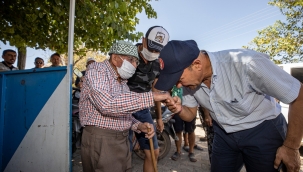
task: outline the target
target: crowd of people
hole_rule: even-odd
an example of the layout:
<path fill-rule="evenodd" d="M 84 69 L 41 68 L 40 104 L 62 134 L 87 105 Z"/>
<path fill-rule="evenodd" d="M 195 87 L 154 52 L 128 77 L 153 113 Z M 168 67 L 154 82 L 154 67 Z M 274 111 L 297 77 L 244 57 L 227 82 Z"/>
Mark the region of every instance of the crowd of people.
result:
<path fill-rule="evenodd" d="M 210 157 L 211 171 L 240 171 L 245 164 L 246 171 L 277 171 L 281 166 L 285 165 L 289 171 L 299 171 L 300 165 L 299 148 L 303 132 L 302 127 L 303 117 L 302 113 L 303 107 L 303 88 L 301 83 L 274 64 L 267 55 L 251 50 L 240 49 L 220 51 L 214 53 L 199 49 L 194 40 L 180 41 L 169 41 L 169 34 L 162 26 L 154 26 L 147 31 L 140 44 L 134 45 L 128 42 L 120 41 L 114 43 L 109 53 L 111 59 L 98 63 L 94 63 L 88 66 L 84 79 L 80 101 L 80 119 L 84 128 L 81 152 L 84 171 L 115 171 L 131 171 L 130 154 L 131 141 L 126 141 L 130 129 L 134 131 L 141 147 L 144 151 L 146 156 L 143 164 L 143 171 L 153 171 L 153 162 L 151 156 L 158 157 L 159 151 L 157 140 L 154 135 L 156 130 L 163 131 L 163 123 L 160 118 L 161 112 L 161 103 L 165 104 L 174 114 L 174 118 L 178 121 L 175 125 L 176 131 L 180 139 L 182 131 L 186 131 L 183 149 L 189 152 L 189 161 L 196 162 L 193 150 L 196 146 L 194 137 L 195 120 L 199 106 L 204 115 L 204 123 L 208 126 L 207 133 L 211 135 L 211 140 L 207 139 L 212 150 Z M 274 98 L 290 104 L 289 125 L 281 113 L 281 108 Z M 179 160 L 181 148 L 181 141 L 176 141 L 177 151 L 171 156 L 171 160 Z M 155 106 L 157 119 L 155 125 L 148 110 L 150 106 Z M 172 95 L 175 88 L 184 91 L 181 95 Z M 154 150 L 149 147 L 148 139 L 152 139 Z M 110 162 L 116 162 L 116 164 L 113 170 Z M 115 144 L 118 148 L 108 146 Z M 121 152 L 117 157 L 117 151 Z"/>
<path fill-rule="evenodd" d="M 145 159 L 143 165 L 143 172 L 153 171 L 153 166 L 152 155 L 153 153 L 157 160 L 159 153 L 159 149 L 156 135 L 154 134 L 156 130 L 163 131 L 164 125 L 162 120 L 161 101 L 171 97 L 168 93 L 160 93 L 159 90 L 155 90 L 154 87 L 160 72 L 160 63 L 158 58 L 162 48 L 169 42 L 169 33 L 161 26 L 153 26 L 148 30 L 140 43 L 133 45 L 129 42 L 119 41 L 113 44 L 109 52 L 110 58 L 104 62 L 88 64 L 86 71 L 81 72 L 85 76 L 77 79 L 76 84 L 81 87 L 81 95 L 79 104 L 80 110 L 80 120 L 84 128 L 81 151 L 82 162 L 84 171 L 95 171 L 102 168 L 101 172 L 114 167 L 109 162 L 122 162 L 115 167 L 114 171 L 127 171 L 131 170 L 131 165 L 129 157 L 129 151 L 132 151 L 132 135 L 134 130 L 141 149 L 143 149 L 145 154 Z M 122 151 L 112 147 L 105 147 L 100 150 L 100 147 L 93 146 L 91 143 L 93 138 L 100 138 L 97 144 L 108 145 L 108 139 L 103 139 L 116 135 L 123 135 L 121 149 L 126 153 L 122 159 L 116 156 L 115 152 Z M 149 110 L 150 106 L 155 106 L 156 116 L 156 125 L 154 122 Z M 140 124 L 150 129 L 150 134 L 137 128 Z M 190 149 L 190 161 L 196 162 L 193 151 Z M 154 152 L 152 153 L 149 142 L 147 138 L 152 139 Z M 99 156 L 91 157 L 91 151 L 98 152 Z M 78 84 L 80 80 L 83 80 L 83 86 Z M 112 138 L 113 142 L 118 141 Z M 129 142 L 124 142 L 125 138 Z M 196 149 L 201 148 L 196 145 Z M 103 149 L 108 151 L 103 152 Z"/>
<path fill-rule="evenodd" d="M 17 53 L 15 50 L 9 49 L 7 49 L 3 51 L 2 56 L 3 60 L 0 64 L 0 72 L 3 71 L 8 71 L 19 70 L 17 66 L 16 68 L 13 64 L 16 62 Z M 60 54 L 56 53 L 55 53 L 51 55 L 50 58 L 51 65 L 46 67 L 56 67 L 61 66 L 62 62 L 62 60 Z M 45 66 L 44 59 L 40 57 L 36 57 L 34 61 L 34 65 L 35 65 L 34 69 L 40 68 L 44 68 Z"/>
<path fill-rule="evenodd" d="M 210 144 L 212 148 L 211 163 L 211 171 L 240 171 L 244 165 L 247 171 L 273 172 L 285 164 L 288 171 L 298 172 L 300 168 L 300 158 L 299 149 L 303 133 L 303 86 L 298 80 L 285 72 L 271 61 L 268 55 L 247 49 L 237 49 L 214 52 L 199 49 L 197 43 L 193 40 L 180 41 L 174 40 L 169 41 L 169 33 L 161 26 L 153 26 L 147 31 L 140 44 L 135 45 L 125 41 L 118 41 L 114 42 L 109 52 L 109 59 L 102 62 L 97 62 L 93 59 L 87 59 L 87 69 L 82 72 L 84 76 L 78 79 L 76 85 L 82 89 L 79 104 L 81 125 L 85 126 L 82 137 L 81 152 L 83 172 L 100 171 L 131 171 L 131 140 L 129 135 L 134 131 L 141 148 L 144 149 L 145 157 L 143 168 L 144 172 L 154 171 L 153 154 L 157 160 L 159 150 L 155 130 L 163 131 L 163 122 L 161 116 L 161 103 L 167 106 L 173 114 L 176 121 L 175 128 L 179 139 L 184 131 L 185 141 L 183 149 L 188 151 L 189 161 L 196 162 L 193 149 L 202 150 L 195 143 L 195 123 L 198 107 L 204 115 L 204 122 L 208 127 L 208 133 L 213 136 Z M 16 57 L 16 52 L 9 50 L 5 50 L 2 56 L 4 60 L 0 65 L 0 70 L 18 70 L 14 65 Z M 289 104 L 288 125 L 281 111 L 281 107 L 274 99 Z M 176 142 L 177 151 L 172 155 L 171 160 L 178 160 L 180 156 L 182 140 L 181 139 Z M 51 57 L 52 67 L 59 66 L 60 55 L 54 53 Z M 155 124 L 148 109 L 154 105 L 156 110 L 156 124 Z M 38 69 L 45 62 L 40 58 L 35 58 L 35 64 Z M 150 146 L 149 139 L 152 139 L 153 150 Z"/>

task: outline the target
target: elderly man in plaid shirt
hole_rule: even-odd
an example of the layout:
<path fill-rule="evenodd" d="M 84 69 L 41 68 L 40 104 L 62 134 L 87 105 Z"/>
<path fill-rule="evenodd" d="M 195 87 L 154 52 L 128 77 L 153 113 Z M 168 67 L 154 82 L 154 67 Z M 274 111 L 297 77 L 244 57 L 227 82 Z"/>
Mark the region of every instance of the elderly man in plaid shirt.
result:
<path fill-rule="evenodd" d="M 95 62 L 88 67 L 86 72 L 79 104 L 80 110 L 80 120 L 82 125 L 85 126 L 82 138 L 81 153 L 84 172 L 99 171 L 109 171 L 114 172 L 131 171 L 131 153 L 129 148 L 128 133 L 129 128 L 139 133 L 144 132 L 147 139 L 152 138 L 154 134 L 154 130 L 151 124 L 147 123 L 142 123 L 136 120 L 131 114 L 135 112 L 153 106 L 155 101 L 162 101 L 168 99 L 172 99 L 168 93 L 152 92 L 136 93 L 130 91 L 127 85 L 127 79 L 133 75 L 138 65 L 138 58 L 137 47 L 128 42 L 120 41 L 112 45 L 109 54 L 111 59 L 100 62 Z"/>

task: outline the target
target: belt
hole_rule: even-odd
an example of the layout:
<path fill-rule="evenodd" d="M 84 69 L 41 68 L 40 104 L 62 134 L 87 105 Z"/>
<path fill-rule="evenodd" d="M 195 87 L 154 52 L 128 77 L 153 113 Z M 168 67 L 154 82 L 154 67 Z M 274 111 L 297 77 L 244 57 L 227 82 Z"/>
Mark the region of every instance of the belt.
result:
<path fill-rule="evenodd" d="M 85 130 L 93 134 L 101 135 L 106 136 L 120 136 L 127 137 L 129 133 L 129 130 L 119 131 L 120 130 L 104 129 L 96 126 L 90 125 L 85 125 L 84 131 Z"/>

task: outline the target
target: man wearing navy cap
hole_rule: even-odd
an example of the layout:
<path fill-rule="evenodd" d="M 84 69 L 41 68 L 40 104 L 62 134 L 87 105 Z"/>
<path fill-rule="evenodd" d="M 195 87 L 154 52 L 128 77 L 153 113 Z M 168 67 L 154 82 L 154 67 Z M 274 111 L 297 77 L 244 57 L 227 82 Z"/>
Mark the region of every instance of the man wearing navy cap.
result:
<path fill-rule="evenodd" d="M 160 54 L 159 60 L 162 67 L 158 81 L 154 88 L 161 90 L 168 90 L 175 84 L 179 87 L 183 86 L 183 95 L 182 106 L 178 97 L 174 97 L 175 102 L 171 101 L 167 101 L 167 105 L 172 112 L 178 113 L 183 120 L 190 121 L 196 116 L 196 110 L 198 105 L 200 105 L 208 110 L 213 120 L 213 125 L 215 133 L 213 144 L 213 152 L 211 164 L 211 171 L 240 171 L 244 163 L 247 171 L 262 171 L 266 172 L 275 171 L 282 162 L 286 165 L 288 171 L 299 171 L 300 167 L 300 159 L 299 148 L 303 133 L 303 126 L 301 125 L 303 121 L 303 86 L 298 80 L 285 72 L 271 61 L 267 55 L 252 50 L 244 49 L 237 49 L 214 52 L 200 51 L 195 41 L 189 40 L 187 41 L 170 41 L 163 49 Z M 289 105 L 289 120 L 288 127 L 285 119 L 281 112 L 281 106 L 275 101 L 274 97 Z"/>

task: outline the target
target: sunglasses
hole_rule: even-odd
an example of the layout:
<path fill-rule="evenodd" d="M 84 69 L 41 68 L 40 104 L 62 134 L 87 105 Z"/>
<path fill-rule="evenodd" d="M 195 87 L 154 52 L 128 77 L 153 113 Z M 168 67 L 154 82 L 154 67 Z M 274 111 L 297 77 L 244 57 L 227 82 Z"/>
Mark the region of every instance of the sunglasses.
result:
<path fill-rule="evenodd" d="M 34 62 L 37 64 L 43 64 L 43 62 Z"/>

